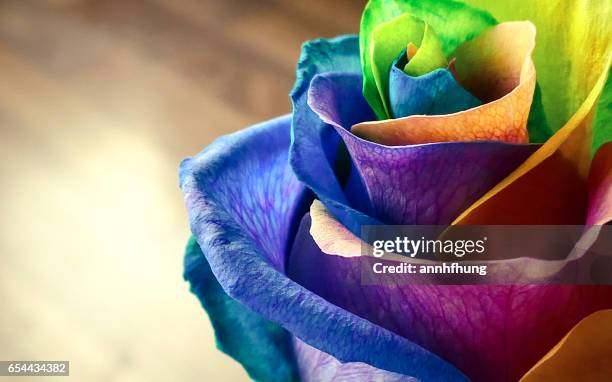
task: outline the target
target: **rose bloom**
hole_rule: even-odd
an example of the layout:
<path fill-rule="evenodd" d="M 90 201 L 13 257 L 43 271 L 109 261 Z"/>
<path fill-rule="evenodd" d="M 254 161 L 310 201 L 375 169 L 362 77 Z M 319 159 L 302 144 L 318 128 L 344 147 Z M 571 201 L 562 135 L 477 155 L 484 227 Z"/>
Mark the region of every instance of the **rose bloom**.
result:
<path fill-rule="evenodd" d="M 612 55 L 610 25 L 612 6 L 609 1 L 470 1 L 471 5 L 449 0 L 370 0 L 363 13 L 359 35 L 316 40 L 304 43 L 291 96 L 294 112 L 223 137 L 180 165 L 180 180 L 193 232 L 185 258 L 185 277 L 210 316 L 220 348 L 241 363 L 253 379 L 265 381 L 335 381 L 339 380 L 420 381 L 612 380 L 612 287 L 605 285 L 564 285 L 556 283 L 508 284 L 512 271 L 484 285 L 409 285 L 384 283 L 369 286 L 360 281 L 360 230 L 363 225 L 466 225 L 530 224 L 599 226 L 612 221 L 612 165 L 611 92 L 607 79 Z M 530 266 L 535 258 L 489 260 L 500 265 L 516 260 Z M 580 257 L 567 264 L 580 265 Z"/>

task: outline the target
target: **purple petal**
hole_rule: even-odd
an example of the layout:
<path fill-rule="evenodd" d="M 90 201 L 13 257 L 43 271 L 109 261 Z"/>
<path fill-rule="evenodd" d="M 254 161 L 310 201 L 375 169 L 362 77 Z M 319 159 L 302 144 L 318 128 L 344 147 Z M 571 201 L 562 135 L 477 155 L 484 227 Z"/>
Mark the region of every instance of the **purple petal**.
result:
<path fill-rule="evenodd" d="M 313 79 L 309 93 L 309 104 L 322 120 L 334 126 L 344 141 L 353 161 L 363 180 L 373 207 L 375 218 L 390 224 L 447 224 L 516 168 L 540 146 L 537 145 L 517 145 L 498 142 L 451 142 L 389 147 L 364 140 L 349 132 L 351 126 L 366 117 L 363 111 L 365 101 L 361 93 L 361 76 L 352 74 L 340 73 L 325 73 L 317 76 Z"/>
<path fill-rule="evenodd" d="M 310 216 L 306 215 L 297 234 L 288 267 L 290 277 L 332 303 L 386 328 L 422 346 L 455 365 L 474 381 L 516 381 L 543 356 L 582 318 L 597 310 L 612 307 L 612 287 L 585 285 L 414 285 L 385 282 L 375 285 L 362 282 L 363 257 L 343 257 L 322 253 L 310 234 Z"/>

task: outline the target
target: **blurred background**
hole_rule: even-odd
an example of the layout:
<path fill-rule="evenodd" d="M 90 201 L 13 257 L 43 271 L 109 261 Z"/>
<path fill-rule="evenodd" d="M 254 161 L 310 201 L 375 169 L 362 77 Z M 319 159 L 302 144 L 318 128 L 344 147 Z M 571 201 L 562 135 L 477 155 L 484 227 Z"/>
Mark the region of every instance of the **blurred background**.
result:
<path fill-rule="evenodd" d="M 363 1 L 203 0 L 0 0 L 0 360 L 70 360 L 71 377 L 56 380 L 99 381 L 247 381 L 247 375 L 237 363 L 216 350 L 208 318 L 182 278 L 182 253 L 189 231 L 176 171 L 181 158 L 195 154 L 218 136 L 291 110 L 288 98 L 301 43 L 308 39 L 357 32 Z"/>

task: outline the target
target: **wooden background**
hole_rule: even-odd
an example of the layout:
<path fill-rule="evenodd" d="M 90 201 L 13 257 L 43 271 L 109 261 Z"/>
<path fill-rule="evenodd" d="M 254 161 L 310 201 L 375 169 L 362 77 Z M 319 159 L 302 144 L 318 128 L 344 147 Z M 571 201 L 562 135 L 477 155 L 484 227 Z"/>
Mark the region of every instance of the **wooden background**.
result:
<path fill-rule="evenodd" d="M 363 1 L 209 0 L 99 0 L 1 0 L 0 13 L 0 360 L 70 360 L 72 381 L 246 381 L 246 375 L 234 361 L 215 350 L 213 335 L 205 314 L 181 277 L 183 247 L 188 236 L 187 220 L 178 186 L 177 167 L 182 158 L 194 154 L 218 136 L 291 110 L 287 95 L 292 85 L 300 45 L 304 40 L 356 32 Z"/>

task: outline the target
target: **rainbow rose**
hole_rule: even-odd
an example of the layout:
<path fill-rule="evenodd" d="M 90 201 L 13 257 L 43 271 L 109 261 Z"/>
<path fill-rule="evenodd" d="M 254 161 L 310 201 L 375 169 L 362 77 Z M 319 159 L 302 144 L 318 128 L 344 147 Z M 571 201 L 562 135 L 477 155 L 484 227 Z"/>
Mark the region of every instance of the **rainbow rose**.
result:
<path fill-rule="evenodd" d="M 529 224 L 600 226 L 612 221 L 612 86 L 607 82 L 612 56 L 612 4 L 608 1 L 553 0 L 527 1 L 380 0 L 368 2 L 363 13 L 359 35 L 305 42 L 297 69 L 297 79 L 291 94 L 293 113 L 220 138 L 199 154 L 181 163 L 180 178 L 194 238 L 188 243 L 184 274 L 212 320 L 220 349 L 241 363 L 253 379 L 264 381 L 375 381 L 459 381 L 612 380 L 612 287 L 606 285 L 510 284 L 464 285 L 364 285 L 359 278 L 360 228 L 365 225 L 466 225 Z"/>

